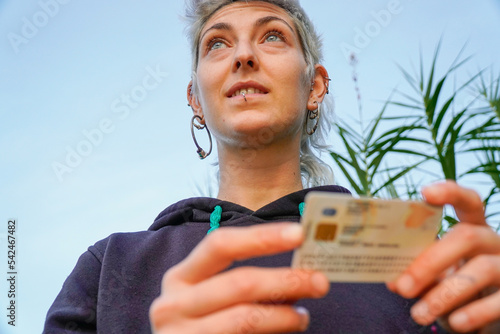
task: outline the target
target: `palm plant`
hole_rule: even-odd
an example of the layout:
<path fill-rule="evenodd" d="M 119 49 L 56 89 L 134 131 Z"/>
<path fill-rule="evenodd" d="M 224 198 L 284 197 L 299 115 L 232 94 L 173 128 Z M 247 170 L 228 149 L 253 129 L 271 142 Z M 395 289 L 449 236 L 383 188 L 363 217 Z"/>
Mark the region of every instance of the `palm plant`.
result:
<path fill-rule="evenodd" d="M 464 175 L 479 174 L 489 177 L 491 184 L 491 188 L 489 194 L 485 197 L 484 201 L 486 209 L 486 217 L 491 219 L 493 217 L 500 216 L 500 209 L 497 207 L 500 202 L 499 196 L 500 192 L 500 150 L 499 146 L 500 134 L 500 75 L 495 79 L 492 71 L 488 80 L 491 84 L 487 84 L 483 75 L 480 76 L 480 80 L 475 89 L 486 105 L 481 107 L 476 110 L 476 115 L 482 116 L 482 122 L 477 128 L 470 131 L 464 135 L 462 139 L 466 141 L 478 142 L 480 144 L 470 148 L 469 151 L 477 154 L 478 165 L 472 167 L 464 173 Z M 500 228 L 500 223 L 496 226 L 497 232 Z M 492 212 L 489 211 L 496 210 Z"/>
<path fill-rule="evenodd" d="M 386 155 L 395 150 L 400 138 L 404 138 L 406 134 L 412 128 L 406 127 L 398 127 L 380 135 L 376 135 L 389 103 L 385 103 L 378 115 L 364 127 L 363 120 L 361 93 L 358 84 L 356 69 L 357 61 L 354 53 L 351 57 L 351 65 L 353 69 L 353 79 L 358 101 L 360 132 L 352 128 L 347 121 L 339 120 L 333 125 L 345 149 L 345 155 L 338 151 L 331 151 L 330 153 L 339 168 L 347 179 L 351 187 L 358 195 L 395 198 L 399 197 L 394 182 L 403 177 L 412 169 L 418 165 L 398 167 L 383 167 Z"/>
<path fill-rule="evenodd" d="M 487 186 L 489 193 L 485 200 L 487 210 L 499 203 L 495 198 L 500 192 L 500 77 L 495 80 L 490 76 L 490 85 L 480 70 L 457 88 L 451 89 L 446 85 L 470 58 L 461 59 L 463 48 L 447 70 L 438 80 L 436 64 L 441 42 L 435 50 L 429 74 L 425 76 L 423 58 L 421 54 L 419 71 L 412 74 L 400 66 L 403 75 L 413 92 L 409 94 L 401 91 L 396 91 L 401 100 L 393 101 L 392 97 L 385 103 L 382 109 L 361 133 L 357 133 L 345 122 L 336 123 L 337 132 L 344 147 L 344 155 L 339 150 L 330 153 L 356 193 L 368 196 L 414 198 L 419 185 L 413 181 L 419 175 L 424 175 L 431 180 L 448 179 L 463 182 L 467 176 L 480 174 L 489 178 Z M 454 216 L 448 213 L 444 219 L 444 228 L 456 222 Z M 414 162 L 396 166 L 390 163 L 389 156 L 391 160 L 398 158 Z M 463 98 L 468 93 L 472 101 L 461 106 Z M 500 212 L 487 212 L 489 220 L 500 215 Z M 462 157 L 467 157 L 467 162 L 474 161 L 466 168 L 458 168 L 464 165 Z M 396 116 L 387 116 L 389 107 L 396 110 Z M 397 191 L 402 185 L 404 190 L 401 194 Z"/>
<path fill-rule="evenodd" d="M 375 136 L 388 104 L 387 103 L 377 117 L 369 123 L 367 127 L 362 127 L 361 134 L 355 130 L 345 121 L 339 120 L 334 126 L 346 150 L 347 154 L 343 154 L 337 151 L 329 152 L 354 190 L 358 195 L 382 197 L 399 197 L 393 183 L 404 176 L 422 162 L 418 162 L 410 166 L 394 167 L 383 167 L 386 155 L 397 150 L 396 145 L 400 142 L 400 138 L 404 138 L 411 129 L 409 126 L 405 126 L 393 129 L 379 136 Z"/>

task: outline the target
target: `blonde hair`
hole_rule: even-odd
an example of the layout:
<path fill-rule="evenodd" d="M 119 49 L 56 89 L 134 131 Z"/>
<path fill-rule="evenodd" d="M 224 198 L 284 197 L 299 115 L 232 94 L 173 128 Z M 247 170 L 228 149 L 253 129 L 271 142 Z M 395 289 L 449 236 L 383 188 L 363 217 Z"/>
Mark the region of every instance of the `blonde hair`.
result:
<path fill-rule="evenodd" d="M 270 3 L 286 10 L 293 22 L 298 33 L 307 66 L 306 73 L 307 81 L 311 82 L 315 74 L 315 65 L 321 63 L 323 59 L 321 39 L 307 15 L 297 0 L 186 0 L 186 10 L 185 17 L 188 23 L 186 31 L 191 45 L 192 67 L 192 92 L 196 96 L 198 92 L 197 78 L 196 73 L 199 56 L 199 45 L 202 29 L 211 16 L 220 9 L 237 1 L 260 1 Z M 320 159 L 315 150 L 327 150 L 326 138 L 331 126 L 330 122 L 333 111 L 333 103 L 325 96 L 322 106 L 318 127 L 313 135 L 308 135 L 305 125 L 302 133 L 300 151 L 300 165 L 303 181 L 307 186 L 315 186 L 333 183 L 333 174 L 331 168 Z"/>

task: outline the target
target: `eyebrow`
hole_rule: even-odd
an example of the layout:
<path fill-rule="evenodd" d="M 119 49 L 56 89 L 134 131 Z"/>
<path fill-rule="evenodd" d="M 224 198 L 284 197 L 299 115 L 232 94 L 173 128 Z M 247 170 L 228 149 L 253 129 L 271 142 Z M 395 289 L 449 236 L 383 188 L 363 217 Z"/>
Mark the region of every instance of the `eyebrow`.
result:
<path fill-rule="evenodd" d="M 233 29 L 232 26 L 226 23 L 217 23 L 213 25 L 213 26 L 206 30 L 200 38 L 200 41 L 202 41 L 204 37 L 209 31 L 214 30 L 225 30 L 229 31 Z"/>
<path fill-rule="evenodd" d="M 267 24 L 268 23 L 274 21 L 279 21 L 285 24 L 290 29 L 292 33 L 295 33 L 294 29 L 291 27 L 289 23 L 282 19 L 278 17 L 272 16 L 267 16 L 257 20 L 254 25 L 254 27 L 260 27 Z M 204 37 L 210 30 L 224 30 L 229 31 L 233 30 L 233 28 L 230 24 L 222 22 L 215 24 L 206 30 L 200 38 L 200 42 Z"/>
<path fill-rule="evenodd" d="M 270 22 L 275 21 L 279 21 L 285 24 L 290 29 L 292 33 L 295 33 L 294 29 L 291 27 L 289 23 L 282 19 L 278 17 L 272 16 L 267 16 L 257 20 L 257 21 L 254 25 L 254 27 L 259 27 L 264 25 Z"/>

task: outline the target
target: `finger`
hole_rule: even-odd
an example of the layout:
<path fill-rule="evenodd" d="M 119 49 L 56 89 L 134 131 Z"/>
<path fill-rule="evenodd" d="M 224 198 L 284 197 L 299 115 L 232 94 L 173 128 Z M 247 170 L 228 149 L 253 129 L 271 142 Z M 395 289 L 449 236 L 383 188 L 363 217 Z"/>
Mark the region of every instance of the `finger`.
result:
<path fill-rule="evenodd" d="M 423 296 L 421 300 L 414 305 L 411 310 L 412 317 L 420 324 L 427 325 L 435 321 L 435 319 L 446 314 L 462 305 L 469 300 L 478 296 L 481 290 L 491 285 L 500 285 L 500 260 L 499 256 L 493 255 L 483 255 L 475 258 L 469 262 L 454 274 L 445 279 Z"/>
<path fill-rule="evenodd" d="M 455 331 L 462 332 L 467 332 L 481 328 L 494 321 L 500 319 L 500 290 L 498 292 L 473 302 L 452 313 L 449 318 L 449 324 Z"/>
<path fill-rule="evenodd" d="M 302 228 L 298 223 L 270 223 L 269 224 L 246 227 L 228 227 L 217 230 L 206 237 L 190 254 L 186 259 L 171 269 L 169 276 L 192 284 L 203 280 L 225 269 L 235 261 L 258 256 L 268 255 L 291 250 L 299 246 L 304 238 Z"/>
<path fill-rule="evenodd" d="M 442 240 L 436 242 L 416 258 L 413 262 L 395 282 L 395 284 L 389 284 L 389 288 L 406 298 L 413 298 L 417 296 L 428 287 L 436 282 L 437 278 L 446 270 L 458 262 L 462 259 L 470 258 L 480 253 L 489 254 L 496 254 L 500 253 L 500 237 L 488 227 L 484 227 L 470 224 L 463 223 L 458 225 L 448 232 Z"/>
<path fill-rule="evenodd" d="M 181 294 L 172 294 L 171 298 L 176 299 L 174 308 L 183 311 L 187 317 L 199 317 L 234 305 L 243 303 L 264 302 L 274 304 L 280 304 L 289 300 L 297 300 L 303 298 L 318 298 L 324 296 L 328 291 L 330 287 L 329 281 L 323 273 L 303 270 L 293 270 L 289 268 L 264 268 L 242 267 L 219 274 L 193 286 Z"/>
<path fill-rule="evenodd" d="M 476 191 L 459 186 L 455 181 L 446 181 L 446 182 L 434 184 L 426 187 L 422 189 L 422 194 L 428 203 L 434 205 L 442 205 L 449 204 L 453 206 L 458 217 L 461 221 L 481 225 L 487 225 L 485 219 L 483 202 Z"/>
<path fill-rule="evenodd" d="M 285 305 L 242 304 L 213 314 L 204 318 L 200 323 L 202 329 L 211 327 L 215 329 L 212 333 L 280 333 L 303 331 L 307 329 L 310 319 L 308 311 L 304 308 Z M 203 330 L 199 332 L 207 333 Z"/>
<path fill-rule="evenodd" d="M 158 334 L 165 333 L 215 333 L 279 333 L 294 331 L 303 331 L 308 327 L 309 321 L 309 313 L 305 308 L 286 305 L 252 304 L 240 304 L 240 305 L 213 313 L 205 317 L 197 318 L 186 318 L 182 317 L 174 318 L 167 312 L 158 312 L 158 309 L 152 308 L 150 314 L 152 330 Z"/>

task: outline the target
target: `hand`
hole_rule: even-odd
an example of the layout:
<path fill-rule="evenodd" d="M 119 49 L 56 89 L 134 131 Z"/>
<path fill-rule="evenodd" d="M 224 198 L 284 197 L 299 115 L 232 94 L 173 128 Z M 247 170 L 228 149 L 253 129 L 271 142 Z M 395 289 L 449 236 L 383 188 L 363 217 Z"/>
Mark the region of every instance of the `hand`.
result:
<path fill-rule="evenodd" d="M 397 280 L 388 284 L 388 288 L 406 298 L 413 298 L 420 296 L 421 300 L 414 305 L 411 311 L 412 316 L 417 323 L 427 326 L 439 317 L 447 317 L 452 330 L 459 332 L 465 332 L 481 328 L 500 319 L 500 292 L 496 291 L 480 299 L 480 293 L 486 289 L 495 290 L 500 286 L 500 237 L 486 223 L 482 201 L 476 192 L 461 187 L 453 182 L 450 181 L 426 187 L 422 193 L 428 203 L 436 205 L 452 204 L 460 222 L 442 238 L 422 253 Z"/>
<path fill-rule="evenodd" d="M 292 250 L 301 244 L 304 238 L 301 225 L 284 223 L 270 224 L 247 227 L 228 227 L 219 229 L 210 234 L 181 262 L 167 271 L 163 278 L 161 295 L 152 303 L 150 310 L 150 318 L 154 333 L 234 333 L 238 332 L 253 333 L 279 333 L 305 330 L 309 322 L 309 315 L 304 308 L 296 308 L 283 302 L 306 298 L 318 298 L 323 296 L 329 291 L 329 283 L 324 273 L 286 268 L 267 268 L 243 267 L 221 272 L 235 261 Z"/>

